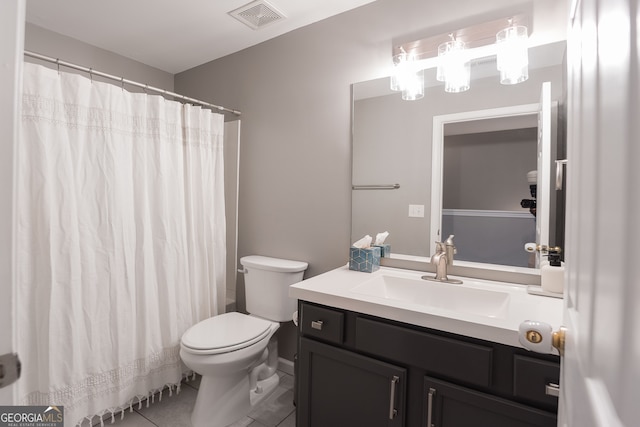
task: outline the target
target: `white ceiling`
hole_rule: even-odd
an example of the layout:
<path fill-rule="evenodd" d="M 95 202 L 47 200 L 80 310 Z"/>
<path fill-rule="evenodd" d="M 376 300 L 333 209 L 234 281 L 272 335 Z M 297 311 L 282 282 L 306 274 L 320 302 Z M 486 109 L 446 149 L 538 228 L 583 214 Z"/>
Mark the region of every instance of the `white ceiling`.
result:
<path fill-rule="evenodd" d="M 82 41 L 174 74 L 241 50 L 299 28 L 371 2 L 374 0 L 266 0 L 287 18 L 254 30 L 232 17 L 228 13 L 251 2 L 250 0 L 27 0 L 27 22 Z"/>

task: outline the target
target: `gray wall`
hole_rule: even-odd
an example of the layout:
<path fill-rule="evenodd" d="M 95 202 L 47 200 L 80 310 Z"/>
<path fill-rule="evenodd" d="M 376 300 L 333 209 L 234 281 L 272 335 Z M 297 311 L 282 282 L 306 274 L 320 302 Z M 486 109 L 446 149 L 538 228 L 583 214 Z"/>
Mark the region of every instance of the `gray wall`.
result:
<path fill-rule="evenodd" d="M 474 21 L 504 17 L 521 10 L 525 1 L 513 0 L 495 1 L 504 8 L 488 15 L 485 4 L 476 0 L 459 0 L 455 7 L 443 7 L 442 3 L 419 0 L 379 0 L 371 4 L 294 31 L 256 46 L 176 75 L 175 87 L 178 92 L 241 110 L 243 114 L 239 214 L 239 255 L 259 254 L 308 261 L 310 265 L 305 277 L 313 276 L 347 263 L 350 240 L 351 200 L 351 156 L 350 83 L 388 76 L 394 39 L 403 38 L 407 41 L 465 26 Z M 283 357 L 291 359 L 294 351 L 294 328 L 287 327 L 280 331 L 280 350 Z M 239 299 L 243 299 L 241 277 L 238 286 Z M 438 24 L 428 28 L 427 19 Z"/>
<path fill-rule="evenodd" d="M 456 249 L 457 249 L 456 260 L 531 268 L 535 267 L 535 257 L 523 250 L 525 243 L 535 242 L 536 233 L 535 226 L 535 218 L 526 212 L 516 215 L 471 215 L 443 214 L 442 223 L 442 236 L 455 235 Z"/>
<path fill-rule="evenodd" d="M 30 51 L 87 67 L 120 77 L 146 84 L 173 92 L 174 86 L 174 75 L 169 73 L 83 42 L 27 23 L 25 31 L 25 50 Z M 39 63 L 52 67 L 56 65 L 25 57 L 27 61 Z M 62 67 L 61 71 L 76 72 L 68 68 Z M 131 91 L 137 91 L 138 89 L 131 87 L 125 87 Z M 98 76 L 95 80 L 101 80 Z"/>
<path fill-rule="evenodd" d="M 537 128 L 524 129 L 445 136 L 443 167 L 443 209 L 503 210 L 525 212 L 520 205 L 521 198 L 531 198 L 526 174 L 530 171 L 537 169 Z"/>

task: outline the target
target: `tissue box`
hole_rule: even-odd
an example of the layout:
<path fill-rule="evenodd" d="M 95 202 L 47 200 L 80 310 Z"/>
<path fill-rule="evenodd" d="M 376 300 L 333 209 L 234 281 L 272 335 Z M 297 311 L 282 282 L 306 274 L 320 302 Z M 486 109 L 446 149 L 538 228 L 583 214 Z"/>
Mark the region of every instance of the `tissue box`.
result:
<path fill-rule="evenodd" d="M 390 245 L 388 244 L 383 244 L 381 245 L 373 245 L 373 247 L 379 247 L 380 249 L 380 256 L 383 257 L 390 257 L 391 252 Z"/>
<path fill-rule="evenodd" d="M 352 270 L 370 273 L 379 269 L 380 265 L 380 247 L 360 248 L 350 247 L 349 269 Z"/>

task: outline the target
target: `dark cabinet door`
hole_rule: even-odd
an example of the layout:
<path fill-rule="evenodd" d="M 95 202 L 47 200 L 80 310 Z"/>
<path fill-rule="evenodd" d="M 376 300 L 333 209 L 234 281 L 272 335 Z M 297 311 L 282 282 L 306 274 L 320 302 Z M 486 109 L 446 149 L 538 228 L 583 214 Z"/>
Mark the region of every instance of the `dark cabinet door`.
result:
<path fill-rule="evenodd" d="M 356 426 L 377 427 L 404 427 L 405 396 L 406 390 L 406 370 L 402 368 L 325 344 L 305 338 L 301 338 L 298 359 L 298 371 L 299 375 L 297 409 L 297 427 L 352 427 Z"/>
<path fill-rule="evenodd" d="M 556 414 L 537 409 L 432 378 L 426 377 L 424 382 L 425 422 L 425 427 L 554 427 L 558 424 Z"/>

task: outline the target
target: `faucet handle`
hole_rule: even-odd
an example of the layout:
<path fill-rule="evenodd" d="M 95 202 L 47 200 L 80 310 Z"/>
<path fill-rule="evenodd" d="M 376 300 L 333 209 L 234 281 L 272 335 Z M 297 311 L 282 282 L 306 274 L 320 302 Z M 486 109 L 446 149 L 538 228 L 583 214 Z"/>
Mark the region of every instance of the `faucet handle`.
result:
<path fill-rule="evenodd" d="M 443 243 L 443 242 L 436 241 L 435 243 L 436 245 L 436 254 L 442 253 L 446 253 L 445 246 Z"/>
<path fill-rule="evenodd" d="M 447 248 L 452 248 L 453 254 L 457 254 L 457 249 L 453 241 L 454 235 L 450 235 L 446 241 L 445 244 Z M 450 260 L 450 264 L 452 260 L 453 259 Z"/>

